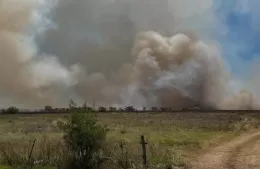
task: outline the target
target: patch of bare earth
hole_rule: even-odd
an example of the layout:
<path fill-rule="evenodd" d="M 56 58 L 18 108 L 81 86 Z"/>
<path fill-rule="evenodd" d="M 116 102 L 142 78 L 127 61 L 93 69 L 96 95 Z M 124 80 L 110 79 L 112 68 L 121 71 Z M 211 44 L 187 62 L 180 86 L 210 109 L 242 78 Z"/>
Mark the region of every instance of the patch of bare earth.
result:
<path fill-rule="evenodd" d="M 224 143 L 214 148 L 213 148 L 199 156 L 196 161 L 192 163 L 192 169 L 255 169 L 259 169 L 260 167 L 260 131 L 256 131 L 258 132 L 249 133 L 241 135 L 234 139 L 226 143 Z"/>

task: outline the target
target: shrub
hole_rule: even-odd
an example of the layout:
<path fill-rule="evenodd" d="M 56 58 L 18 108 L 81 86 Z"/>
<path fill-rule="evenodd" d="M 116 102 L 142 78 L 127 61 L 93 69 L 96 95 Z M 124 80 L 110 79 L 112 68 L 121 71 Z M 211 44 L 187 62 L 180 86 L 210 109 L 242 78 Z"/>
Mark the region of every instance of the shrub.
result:
<path fill-rule="evenodd" d="M 132 106 L 126 106 L 124 110 L 127 112 L 134 112 L 135 110 L 136 109 Z"/>
<path fill-rule="evenodd" d="M 19 113 L 19 109 L 15 107 L 12 106 L 12 107 L 7 108 L 6 110 L 2 110 L 2 113 L 5 114 L 15 114 Z"/>
<path fill-rule="evenodd" d="M 107 108 L 102 106 L 103 107 L 99 107 L 98 112 L 106 112 L 107 110 Z"/>
<path fill-rule="evenodd" d="M 67 123 L 59 122 L 60 127 L 64 132 L 64 139 L 67 146 L 70 151 L 71 157 L 70 163 L 68 168 L 91 169 L 96 167 L 98 162 L 97 159 L 99 159 L 99 154 L 102 147 L 103 142 L 106 137 L 107 129 L 97 124 L 97 118 L 93 113 L 89 112 L 85 105 L 80 109 L 76 108 L 76 104 L 72 100 L 70 103 L 70 117 Z"/>

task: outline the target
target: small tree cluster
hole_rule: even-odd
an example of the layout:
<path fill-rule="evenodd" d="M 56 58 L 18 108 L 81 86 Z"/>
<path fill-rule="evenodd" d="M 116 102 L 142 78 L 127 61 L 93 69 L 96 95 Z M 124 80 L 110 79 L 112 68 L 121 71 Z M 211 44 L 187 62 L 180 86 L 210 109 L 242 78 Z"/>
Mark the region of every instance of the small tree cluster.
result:
<path fill-rule="evenodd" d="M 105 107 L 99 107 L 98 111 L 101 112 L 107 112 L 107 108 Z"/>
<path fill-rule="evenodd" d="M 3 114 L 15 114 L 19 113 L 19 109 L 13 106 L 12 106 L 8 108 L 3 110 L 2 111 Z"/>
<path fill-rule="evenodd" d="M 132 106 L 126 106 L 124 110 L 126 112 L 133 112 L 137 110 Z"/>

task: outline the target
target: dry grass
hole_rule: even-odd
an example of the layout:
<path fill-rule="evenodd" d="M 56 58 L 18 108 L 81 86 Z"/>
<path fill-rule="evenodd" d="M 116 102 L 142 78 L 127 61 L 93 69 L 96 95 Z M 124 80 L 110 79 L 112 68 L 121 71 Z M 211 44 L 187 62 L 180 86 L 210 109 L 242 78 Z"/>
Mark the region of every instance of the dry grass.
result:
<path fill-rule="evenodd" d="M 142 155 L 140 141 L 140 135 L 144 135 L 148 143 L 147 147 L 148 161 L 151 168 L 165 168 L 161 166 L 173 165 L 181 167 L 185 167 L 188 162 L 203 148 L 214 145 L 217 141 L 211 140 L 218 140 L 229 139 L 241 131 L 248 130 L 252 128 L 258 127 L 260 116 L 258 114 L 216 113 L 144 113 L 140 114 L 136 113 L 98 113 L 99 123 L 106 125 L 109 129 L 106 146 L 105 144 L 103 155 L 111 159 L 104 163 L 102 168 L 122 168 L 126 165 L 130 168 L 140 168 L 142 163 Z M 58 166 L 61 159 L 58 157 L 63 153 L 64 149 L 62 142 L 62 134 L 56 125 L 59 120 L 66 120 L 67 115 L 3 115 L 0 119 L 0 144 L 2 148 L 0 159 L 2 164 L 15 165 L 21 165 L 24 161 L 28 160 L 28 150 L 31 145 L 31 140 L 37 138 L 36 144 L 33 153 L 32 158 L 35 164 L 39 166 Z M 123 148 L 120 148 L 120 144 L 123 144 Z M 3 151 L 7 154 L 3 156 Z M 8 161 L 8 157 L 11 157 Z"/>

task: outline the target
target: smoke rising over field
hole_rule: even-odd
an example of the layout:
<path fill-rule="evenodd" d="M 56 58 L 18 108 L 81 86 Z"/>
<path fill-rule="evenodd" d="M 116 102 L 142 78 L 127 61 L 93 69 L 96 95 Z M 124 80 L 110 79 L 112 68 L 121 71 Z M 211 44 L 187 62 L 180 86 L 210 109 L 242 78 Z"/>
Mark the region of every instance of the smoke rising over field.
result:
<path fill-rule="evenodd" d="M 70 97 L 79 102 L 88 101 L 86 102 L 92 104 L 94 100 L 97 104 L 108 106 L 121 106 L 132 105 L 139 108 L 146 106 L 189 107 L 197 105 L 222 109 L 258 109 L 257 95 L 253 95 L 249 90 L 237 87 L 244 82 L 235 81 L 222 57 L 220 45 L 216 42 L 214 36 L 219 32 L 225 31 L 225 27 L 214 14 L 213 0 L 168 0 L 159 1 L 149 0 L 53 0 L 0 0 L 0 54 L 0 101 L 2 106 L 7 106 L 13 104 L 25 107 L 42 107 L 46 105 L 61 106 L 66 106 Z"/>

